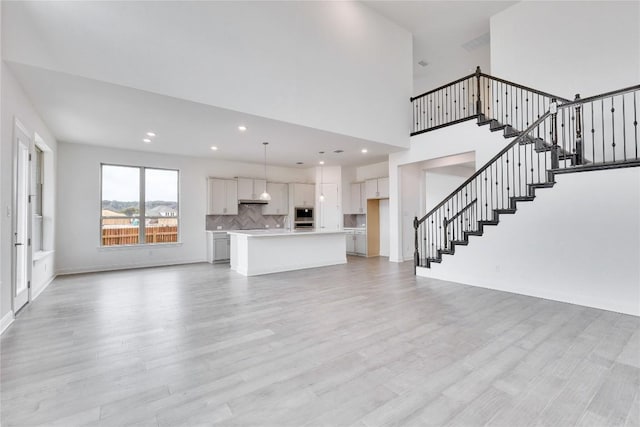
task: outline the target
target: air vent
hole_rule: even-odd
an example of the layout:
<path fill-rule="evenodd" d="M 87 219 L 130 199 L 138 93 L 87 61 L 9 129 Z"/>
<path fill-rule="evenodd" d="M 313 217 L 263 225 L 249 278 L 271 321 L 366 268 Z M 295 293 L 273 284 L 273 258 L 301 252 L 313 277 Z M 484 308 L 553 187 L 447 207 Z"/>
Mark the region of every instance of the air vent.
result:
<path fill-rule="evenodd" d="M 490 33 L 488 32 L 484 34 L 463 44 L 462 47 L 466 50 L 470 52 L 475 50 L 482 46 L 486 45 L 490 43 Z"/>

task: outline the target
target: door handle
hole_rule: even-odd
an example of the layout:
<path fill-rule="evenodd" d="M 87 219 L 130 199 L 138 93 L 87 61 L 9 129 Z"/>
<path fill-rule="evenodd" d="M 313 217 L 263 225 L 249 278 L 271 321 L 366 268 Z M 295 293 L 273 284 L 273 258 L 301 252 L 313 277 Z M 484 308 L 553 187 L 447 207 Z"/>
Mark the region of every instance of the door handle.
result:
<path fill-rule="evenodd" d="M 14 246 L 21 246 L 24 244 L 22 243 L 14 243 Z"/>

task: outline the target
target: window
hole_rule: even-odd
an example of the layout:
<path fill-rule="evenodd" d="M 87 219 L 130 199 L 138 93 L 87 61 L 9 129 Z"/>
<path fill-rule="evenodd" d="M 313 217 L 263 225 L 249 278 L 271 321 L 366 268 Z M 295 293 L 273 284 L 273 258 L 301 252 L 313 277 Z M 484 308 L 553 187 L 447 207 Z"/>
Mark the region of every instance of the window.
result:
<path fill-rule="evenodd" d="M 101 246 L 110 246 L 174 243 L 178 241 L 179 212 L 178 201 L 178 171 L 174 170 L 101 164 Z"/>
<path fill-rule="evenodd" d="M 33 240 L 33 251 L 38 252 L 44 250 L 44 241 L 43 210 L 43 194 L 44 172 L 44 151 L 37 146 L 36 145 L 33 165 L 34 173 L 34 186 L 33 184 L 34 192 L 32 207 L 33 205 L 33 230 L 32 234 Z"/>

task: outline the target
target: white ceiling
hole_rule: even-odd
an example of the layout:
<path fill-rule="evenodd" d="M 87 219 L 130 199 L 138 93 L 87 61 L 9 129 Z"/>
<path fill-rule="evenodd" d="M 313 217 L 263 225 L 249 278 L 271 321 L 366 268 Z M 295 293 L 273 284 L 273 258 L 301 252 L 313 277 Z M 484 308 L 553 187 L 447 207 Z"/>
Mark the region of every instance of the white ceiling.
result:
<path fill-rule="evenodd" d="M 489 61 L 489 45 L 483 45 L 472 51 L 465 50 L 462 45 L 490 31 L 490 17 L 516 3 L 518 1 L 480 1 L 365 1 L 364 3 L 413 34 L 413 63 L 414 79 L 431 79 L 431 84 L 436 85 L 454 80 L 472 72 L 478 64 L 488 69 Z M 417 63 L 422 59 L 430 65 L 422 67 Z"/>
<path fill-rule="evenodd" d="M 25 65 L 8 62 L 10 67 L 56 137 L 61 141 L 114 147 L 118 148 L 260 163 L 264 157 L 262 141 L 268 141 L 268 163 L 275 165 L 297 167 L 315 166 L 320 158 L 319 151 L 325 151 L 326 165 L 361 165 L 384 161 L 388 153 L 401 149 L 382 144 L 211 106 L 85 78 Z M 157 134 L 150 145 L 141 141 L 149 130 Z M 242 124 L 248 131 L 240 132 L 237 127 Z M 332 152 L 338 149 L 345 150 L 340 155 Z M 210 149 L 212 145 L 218 147 L 217 152 Z M 365 154 L 360 152 L 364 147 L 369 151 Z M 296 165 L 301 160 L 305 165 Z"/>

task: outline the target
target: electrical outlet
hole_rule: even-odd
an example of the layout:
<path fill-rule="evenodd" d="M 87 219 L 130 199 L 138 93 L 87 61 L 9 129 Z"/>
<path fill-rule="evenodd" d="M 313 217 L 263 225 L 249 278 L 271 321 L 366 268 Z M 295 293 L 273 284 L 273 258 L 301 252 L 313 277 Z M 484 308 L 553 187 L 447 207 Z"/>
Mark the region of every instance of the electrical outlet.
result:
<path fill-rule="evenodd" d="M 221 230 L 222 228 L 223 227 L 219 225 L 215 228 L 218 230 Z"/>
<path fill-rule="evenodd" d="M 278 224 L 276 224 L 276 228 L 280 228 L 280 225 Z"/>
<path fill-rule="evenodd" d="M 265 225 L 265 228 L 269 228 L 269 225 Z"/>

